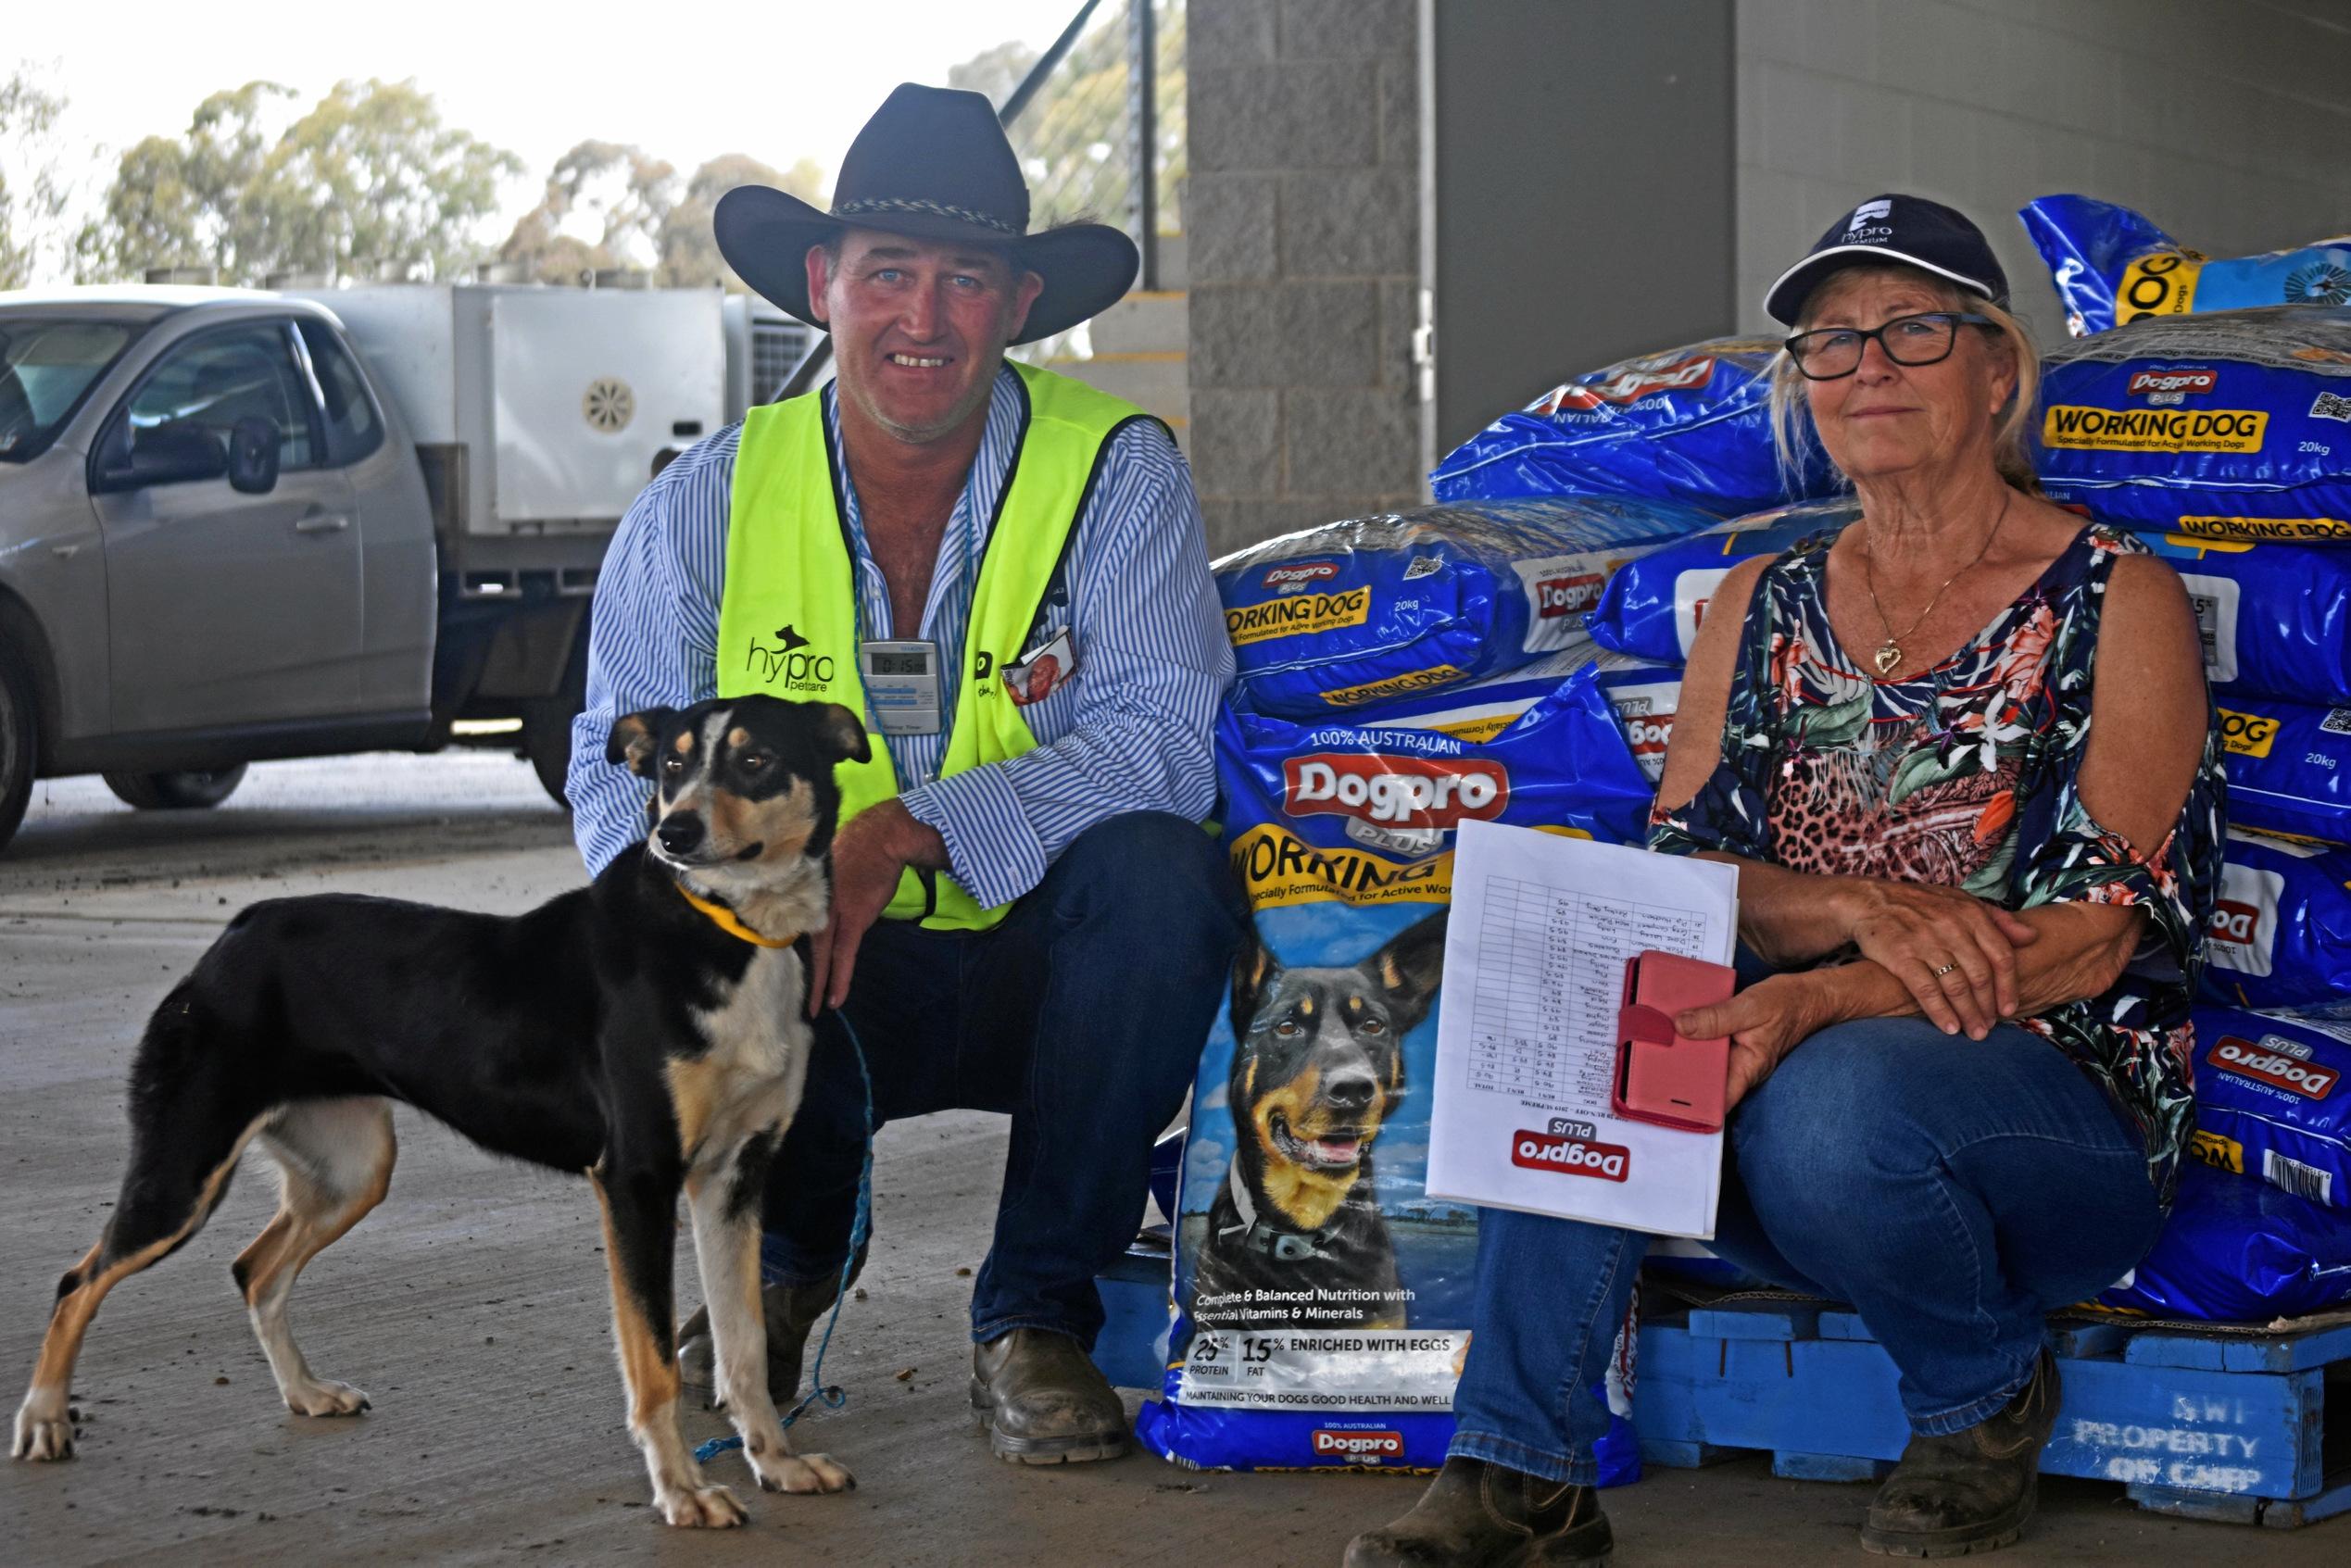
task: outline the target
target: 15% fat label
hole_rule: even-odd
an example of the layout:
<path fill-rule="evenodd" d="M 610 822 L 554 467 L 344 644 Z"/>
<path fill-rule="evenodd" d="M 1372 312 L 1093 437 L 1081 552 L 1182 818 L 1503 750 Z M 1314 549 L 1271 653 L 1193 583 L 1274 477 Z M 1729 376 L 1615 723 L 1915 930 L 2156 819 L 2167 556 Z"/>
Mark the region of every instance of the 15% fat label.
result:
<path fill-rule="evenodd" d="M 1202 1329 L 1195 1334 L 1182 1368 L 1179 1397 L 1184 1402 L 1206 1407 L 1313 1410 L 1449 1411 L 1470 1336 L 1462 1330 Z"/>

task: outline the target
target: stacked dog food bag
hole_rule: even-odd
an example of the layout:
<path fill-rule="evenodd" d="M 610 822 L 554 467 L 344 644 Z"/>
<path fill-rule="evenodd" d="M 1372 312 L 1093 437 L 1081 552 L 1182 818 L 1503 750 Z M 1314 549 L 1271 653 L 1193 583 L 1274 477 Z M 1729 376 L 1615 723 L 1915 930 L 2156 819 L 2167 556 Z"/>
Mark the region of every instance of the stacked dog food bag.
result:
<path fill-rule="evenodd" d="M 1435 1468 L 1452 1436 L 1451 1400 L 1469 1336 L 1476 1237 L 1474 1210 L 1426 1197 L 1424 1173 L 1454 829 L 1474 819 L 1627 843 L 1641 835 L 1653 792 L 1603 692 L 1581 619 L 1622 564 L 1712 523 L 1714 516 L 1664 496 L 1455 504 L 1351 521 L 1280 538 L 1218 562 L 1216 571 L 1240 676 L 1216 736 L 1226 841 L 1253 916 L 1223 1016 L 1203 1051 L 1175 1209 L 1176 1267 L 1164 1396 L 1138 1417 L 1141 1438 L 1176 1462 L 1215 1468 Z M 1620 1418 L 1599 1455 L 1609 1483 L 1639 1474 L 1629 1415 L 1630 1334 L 1604 1394 Z"/>
<path fill-rule="evenodd" d="M 1779 460 L 1766 412 L 1774 342 L 1733 337 L 1692 345 L 1583 374 L 1475 435 L 1431 474 L 1437 507 L 1307 530 L 1216 564 L 1240 678 L 1217 737 L 1226 836 L 1254 915 L 1226 1010 L 1203 1055 L 1176 1200 L 1175 1295 L 1163 1396 L 1138 1416 L 1143 1440 L 1177 1463 L 1221 1468 L 1430 1468 L 1441 1462 L 1470 1320 L 1475 1212 L 1425 1197 L 1426 1135 L 1453 828 L 1468 817 L 1638 843 L 1677 707 L 1682 664 L 1716 587 L 1734 564 L 1851 521 L 1855 508 L 1816 445 Z M 2024 211 L 2079 335 L 2044 362 L 2039 470 L 2051 498 L 2131 531 L 2180 571 L 2195 609 L 2228 746 L 2232 838 L 2196 1022 L 2197 1151 L 2164 1238 L 2101 1305 L 2147 1316 L 2265 1322 L 2351 1305 L 2351 243 L 2221 263 L 2183 249 L 2137 214 L 2078 197 L 2044 197 Z M 1638 1474 L 1630 1428 L 1619 1418 L 1599 1452 L 1604 1485 Z M 1602 1393 L 1620 1418 L 1630 1412 L 1631 1334 Z"/>
<path fill-rule="evenodd" d="M 2044 362 L 2041 473 L 2051 496 L 2126 526 L 2179 569 L 2197 615 L 2227 751 L 2231 837 L 2195 1022 L 2196 1152 L 2165 1236 L 2131 1275 L 2099 1298 L 2106 1308 L 2159 1317 L 2260 1323 L 2351 1306 L 2351 242 L 2329 241 L 2267 256 L 2214 259 L 2189 249 L 2133 211 L 2072 194 L 2032 201 L 2020 216 L 2050 267 L 2075 337 Z"/>

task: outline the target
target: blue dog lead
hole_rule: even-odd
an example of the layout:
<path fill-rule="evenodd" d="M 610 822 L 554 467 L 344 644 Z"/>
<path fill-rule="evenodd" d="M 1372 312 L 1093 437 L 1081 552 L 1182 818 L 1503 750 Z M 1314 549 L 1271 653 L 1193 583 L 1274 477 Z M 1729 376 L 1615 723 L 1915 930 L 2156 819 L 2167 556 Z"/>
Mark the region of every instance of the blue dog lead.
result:
<path fill-rule="evenodd" d="M 851 1273 L 870 1236 L 874 1132 L 874 1098 L 870 1073 L 858 1035 L 844 1012 L 836 1009 L 833 1011 L 849 1039 L 860 1073 L 864 1098 L 864 1149 L 858 1188 L 857 1204 L 848 1255 L 843 1263 L 836 1298 L 810 1371 L 811 1388 L 779 1422 L 787 1430 L 820 1399 L 826 1409 L 838 1410 L 847 1404 L 849 1396 L 841 1386 L 824 1385 L 821 1377 L 824 1356 L 849 1291 Z M 732 1435 L 706 1441 L 694 1450 L 696 1462 L 706 1464 L 719 1455 L 744 1447 L 742 1436 Z"/>

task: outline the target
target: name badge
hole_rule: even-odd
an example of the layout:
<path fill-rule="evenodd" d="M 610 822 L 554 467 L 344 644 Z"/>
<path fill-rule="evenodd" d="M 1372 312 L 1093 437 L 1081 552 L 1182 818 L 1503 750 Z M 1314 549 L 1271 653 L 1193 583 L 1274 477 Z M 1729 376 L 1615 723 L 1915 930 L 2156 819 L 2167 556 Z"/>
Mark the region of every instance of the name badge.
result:
<path fill-rule="evenodd" d="M 1071 631 L 1066 627 L 1045 645 L 1025 655 L 1020 661 L 1004 667 L 1000 675 L 1013 704 L 1025 707 L 1039 701 L 1064 684 L 1075 673 L 1076 664 Z"/>
<path fill-rule="evenodd" d="M 938 734 L 941 715 L 939 658 L 937 643 L 925 640 L 875 640 L 861 642 L 858 654 L 860 670 L 868 702 L 883 735 Z"/>

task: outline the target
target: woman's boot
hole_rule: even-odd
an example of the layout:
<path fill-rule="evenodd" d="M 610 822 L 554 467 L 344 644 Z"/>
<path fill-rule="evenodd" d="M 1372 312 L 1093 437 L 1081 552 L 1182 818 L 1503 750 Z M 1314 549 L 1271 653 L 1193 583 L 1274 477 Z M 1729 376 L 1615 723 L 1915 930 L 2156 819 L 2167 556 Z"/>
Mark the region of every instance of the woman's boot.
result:
<path fill-rule="evenodd" d="M 1412 1511 L 1389 1525 L 1357 1536 L 1347 1550 L 1344 1568 L 1605 1568 L 1614 1541 L 1592 1487 L 1546 1480 L 1472 1458 L 1447 1459 L 1440 1474 Z"/>
<path fill-rule="evenodd" d="M 2035 1507 L 2039 1457 L 2054 1428 L 2061 1386 L 2054 1358 L 2044 1349 L 2026 1387 L 2005 1409 L 1972 1427 L 1943 1436 L 1915 1436 L 1871 1505 L 1860 1539 L 1866 1549 L 1884 1555 L 1927 1558 L 1990 1551 L 2015 1542 Z"/>

